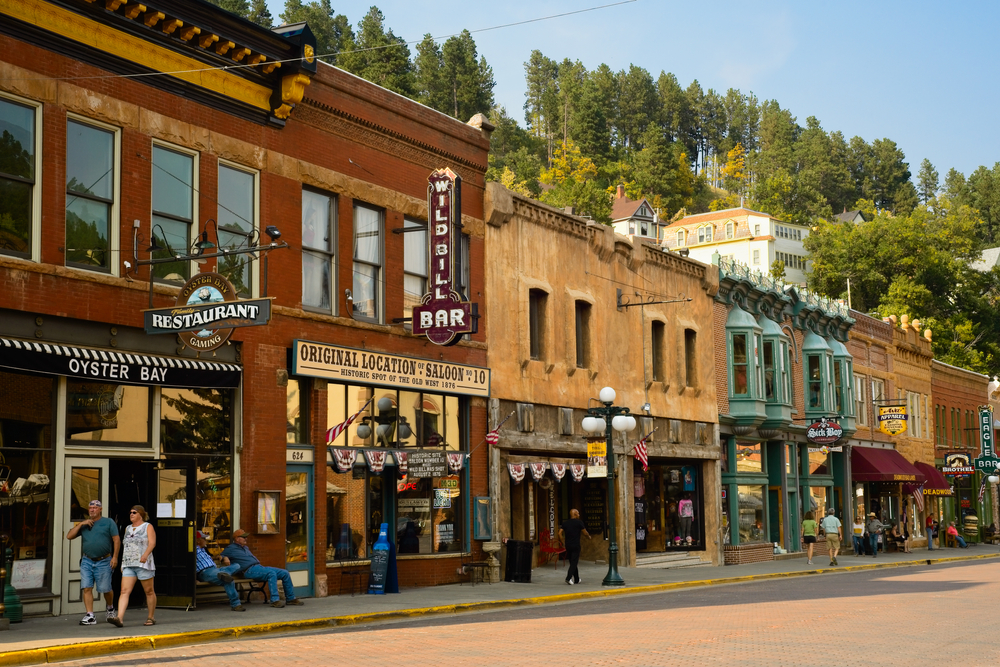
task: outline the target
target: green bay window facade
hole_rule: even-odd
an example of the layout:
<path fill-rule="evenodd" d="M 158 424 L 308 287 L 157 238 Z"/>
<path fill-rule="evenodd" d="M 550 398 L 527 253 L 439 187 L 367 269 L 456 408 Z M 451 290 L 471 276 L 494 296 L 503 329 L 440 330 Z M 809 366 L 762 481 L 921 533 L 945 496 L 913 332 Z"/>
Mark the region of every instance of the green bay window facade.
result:
<path fill-rule="evenodd" d="M 755 426 L 762 422 L 766 416 L 764 407 L 765 401 L 765 390 L 762 336 L 762 330 L 753 316 L 743 310 L 738 306 L 734 306 L 728 316 L 726 325 L 730 415 L 734 417 L 740 425 Z"/>
<path fill-rule="evenodd" d="M 805 410 L 807 419 L 818 419 L 822 417 L 828 417 L 834 414 L 833 365 L 833 351 L 824 339 L 810 330 L 804 338 L 802 350 L 805 394 Z"/>

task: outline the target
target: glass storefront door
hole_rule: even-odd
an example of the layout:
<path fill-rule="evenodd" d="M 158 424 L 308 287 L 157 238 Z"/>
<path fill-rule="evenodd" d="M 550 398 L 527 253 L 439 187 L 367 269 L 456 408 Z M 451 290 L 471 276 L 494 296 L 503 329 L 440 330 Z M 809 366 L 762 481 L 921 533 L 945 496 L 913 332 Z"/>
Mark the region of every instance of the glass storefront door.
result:
<path fill-rule="evenodd" d="M 107 459 L 92 459 L 66 458 L 64 503 L 65 507 L 64 515 L 67 519 L 59 537 L 64 537 L 75 524 L 89 518 L 88 508 L 91 500 L 101 499 L 106 514 L 109 507 L 108 480 L 109 464 Z M 85 610 L 80 585 L 81 579 L 80 564 L 82 553 L 82 539 L 78 538 L 71 541 L 62 539 L 63 549 L 63 614 L 83 614 Z M 104 609 L 102 596 L 95 595 L 97 609 Z"/>
<path fill-rule="evenodd" d="M 701 490 L 700 461 L 668 460 L 663 463 L 652 463 L 646 471 L 642 471 L 640 465 L 633 469 L 634 479 L 633 491 L 636 533 L 636 551 L 641 552 L 659 552 L 675 549 L 704 550 L 703 494 Z"/>
<path fill-rule="evenodd" d="M 312 527 L 313 487 L 313 466 L 297 465 L 288 465 L 286 469 L 285 523 L 286 531 L 286 568 L 289 572 L 295 589 L 295 597 L 311 597 L 313 593 L 313 531 Z"/>

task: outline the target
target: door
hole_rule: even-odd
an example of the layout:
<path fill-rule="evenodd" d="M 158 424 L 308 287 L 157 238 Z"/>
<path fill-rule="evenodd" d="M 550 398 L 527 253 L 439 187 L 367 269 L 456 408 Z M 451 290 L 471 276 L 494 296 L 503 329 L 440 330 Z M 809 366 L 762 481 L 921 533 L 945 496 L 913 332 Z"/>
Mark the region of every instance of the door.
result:
<path fill-rule="evenodd" d="M 295 597 L 313 597 L 313 522 L 312 518 L 313 496 L 313 466 L 297 465 L 288 465 L 286 469 L 285 519 L 286 535 L 286 568 L 289 572 L 294 586 Z"/>
<path fill-rule="evenodd" d="M 195 574 L 194 535 L 196 473 L 193 460 L 175 461 L 156 461 L 163 468 L 157 468 L 155 464 L 148 464 L 151 482 L 150 489 L 155 489 L 155 495 L 145 507 L 156 532 L 156 546 L 153 553 L 156 570 L 155 585 L 158 606 L 186 608 L 193 604 L 196 583 Z"/>
<path fill-rule="evenodd" d="M 63 569 L 62 614 L 85 613 L 80 586 L 81 579 L 80 564 L 82 553 L 82 538 L 78 537 L 71 541 L 65 540 L 66 533 L 78 522 L 89 518 L 88 506 L 91 500 L 100 499 L 107 515 L 109 508 L 108 479 L 109 464 L 107 459 L 94 459 L 66 458 L 64 511 L 63 516 L 67 517 L 60 536 L 63 546 Z M 103 609 L 104 600 L 95 593 L 95 608 Z"/>

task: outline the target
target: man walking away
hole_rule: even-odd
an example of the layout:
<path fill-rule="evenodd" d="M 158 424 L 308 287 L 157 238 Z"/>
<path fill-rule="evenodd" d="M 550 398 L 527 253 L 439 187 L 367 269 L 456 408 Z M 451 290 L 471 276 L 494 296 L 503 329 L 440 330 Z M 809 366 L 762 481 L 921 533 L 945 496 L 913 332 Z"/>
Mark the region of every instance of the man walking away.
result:
<path fill-rule="evenodd" d="M 299 606 L 305 604 L 295 597 L 293 585 L 288 571 L 280 568 L 263 566 L 247 546 L 246 530 L 238 529 L 233 532 L 233 542 L 222 551 L 222 559 L 223 565 L 237 564 L 244 576 L 257 581 L 265 581 L 269 584 L 271 606 L 279 609 L 286 605 Z M 281 578 L 285 596 L 285 602 L 280 601 L 277 585 L 277 578 Z"/>
<path fill-rule="evenodd" d="M 822 519 L 821 526 L 825 532 L 830 558 L 830 565 L 834 566 L 838 565 L 837 558 L 842 540 L 842 526 L 841 521 L 834 515 L 835 509 L 830 507 L 827 511 L 827 516 Z"/>
<path fill-rule="evenodd" d="M 234 583 L 233 574 L 239 572 L 240 566 L 235 564 L 218 567 L 206 549 L 207 540 L 199 530 L 196 535 L 196 576 L 198 580 L 213 584 L 222 586 L 226 592 L 232 611 L 245 611 L 245 607 L 241 604 L 239 596 Z"/>
<path fill-rule="evenodd" d="M 106 604 L 106 614 L 109 619 L 116 616 L 112 586 L 112 573 L 117 564 L 121 541 L 117 526 L 113 520 L 102 516 L 102 501 L 94 499 L 89 502 L 89 518 L 74 525 L 67 533 L 66 539 L 72 540 L 79 536 L 82 541 L 81 549 L 82 553 L 80 565 L 82 596 L 86 612 L 79 625 L 96 625 L 96 619 L 93 612 L 94 600 L 93 590 L 96 584 L 98 594 L 103 594 Z"/>
<path fill-rule="evenodd" d="M 581 584 L 581 580 L 579 576 L 578 566 L 581 550 L 581 535 L 585 535 L 588 539 L 592 539 L 580 517 L 578 510 L 571 509 L 570 518 L 559 527 L 559 537 L 564 543 L 569 561 L 569 567 L 566 580 L 567 585 Z"/>

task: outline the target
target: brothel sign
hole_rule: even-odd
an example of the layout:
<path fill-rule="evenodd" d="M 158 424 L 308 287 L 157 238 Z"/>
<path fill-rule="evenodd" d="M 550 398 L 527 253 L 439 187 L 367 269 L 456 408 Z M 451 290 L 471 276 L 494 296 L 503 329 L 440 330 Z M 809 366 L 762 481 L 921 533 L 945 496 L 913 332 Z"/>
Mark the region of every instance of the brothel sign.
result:
<path fill-rule="evenodd" d="M 429 290 L 423 297 L 420 305 L 413 308 L 412 329 L 414 334 L 427 336 L 428 340 L 438 345 L 447 346 L 456 344 L 464 334 L 477 332 L 477 304 L 469 304 L 466 297 L 455 290 L 456 260 L 461 247 L 456 238 L 461 226 L 461 178 L 449 168 L 435 170 L 428 178 L 428 216 Z"/>

